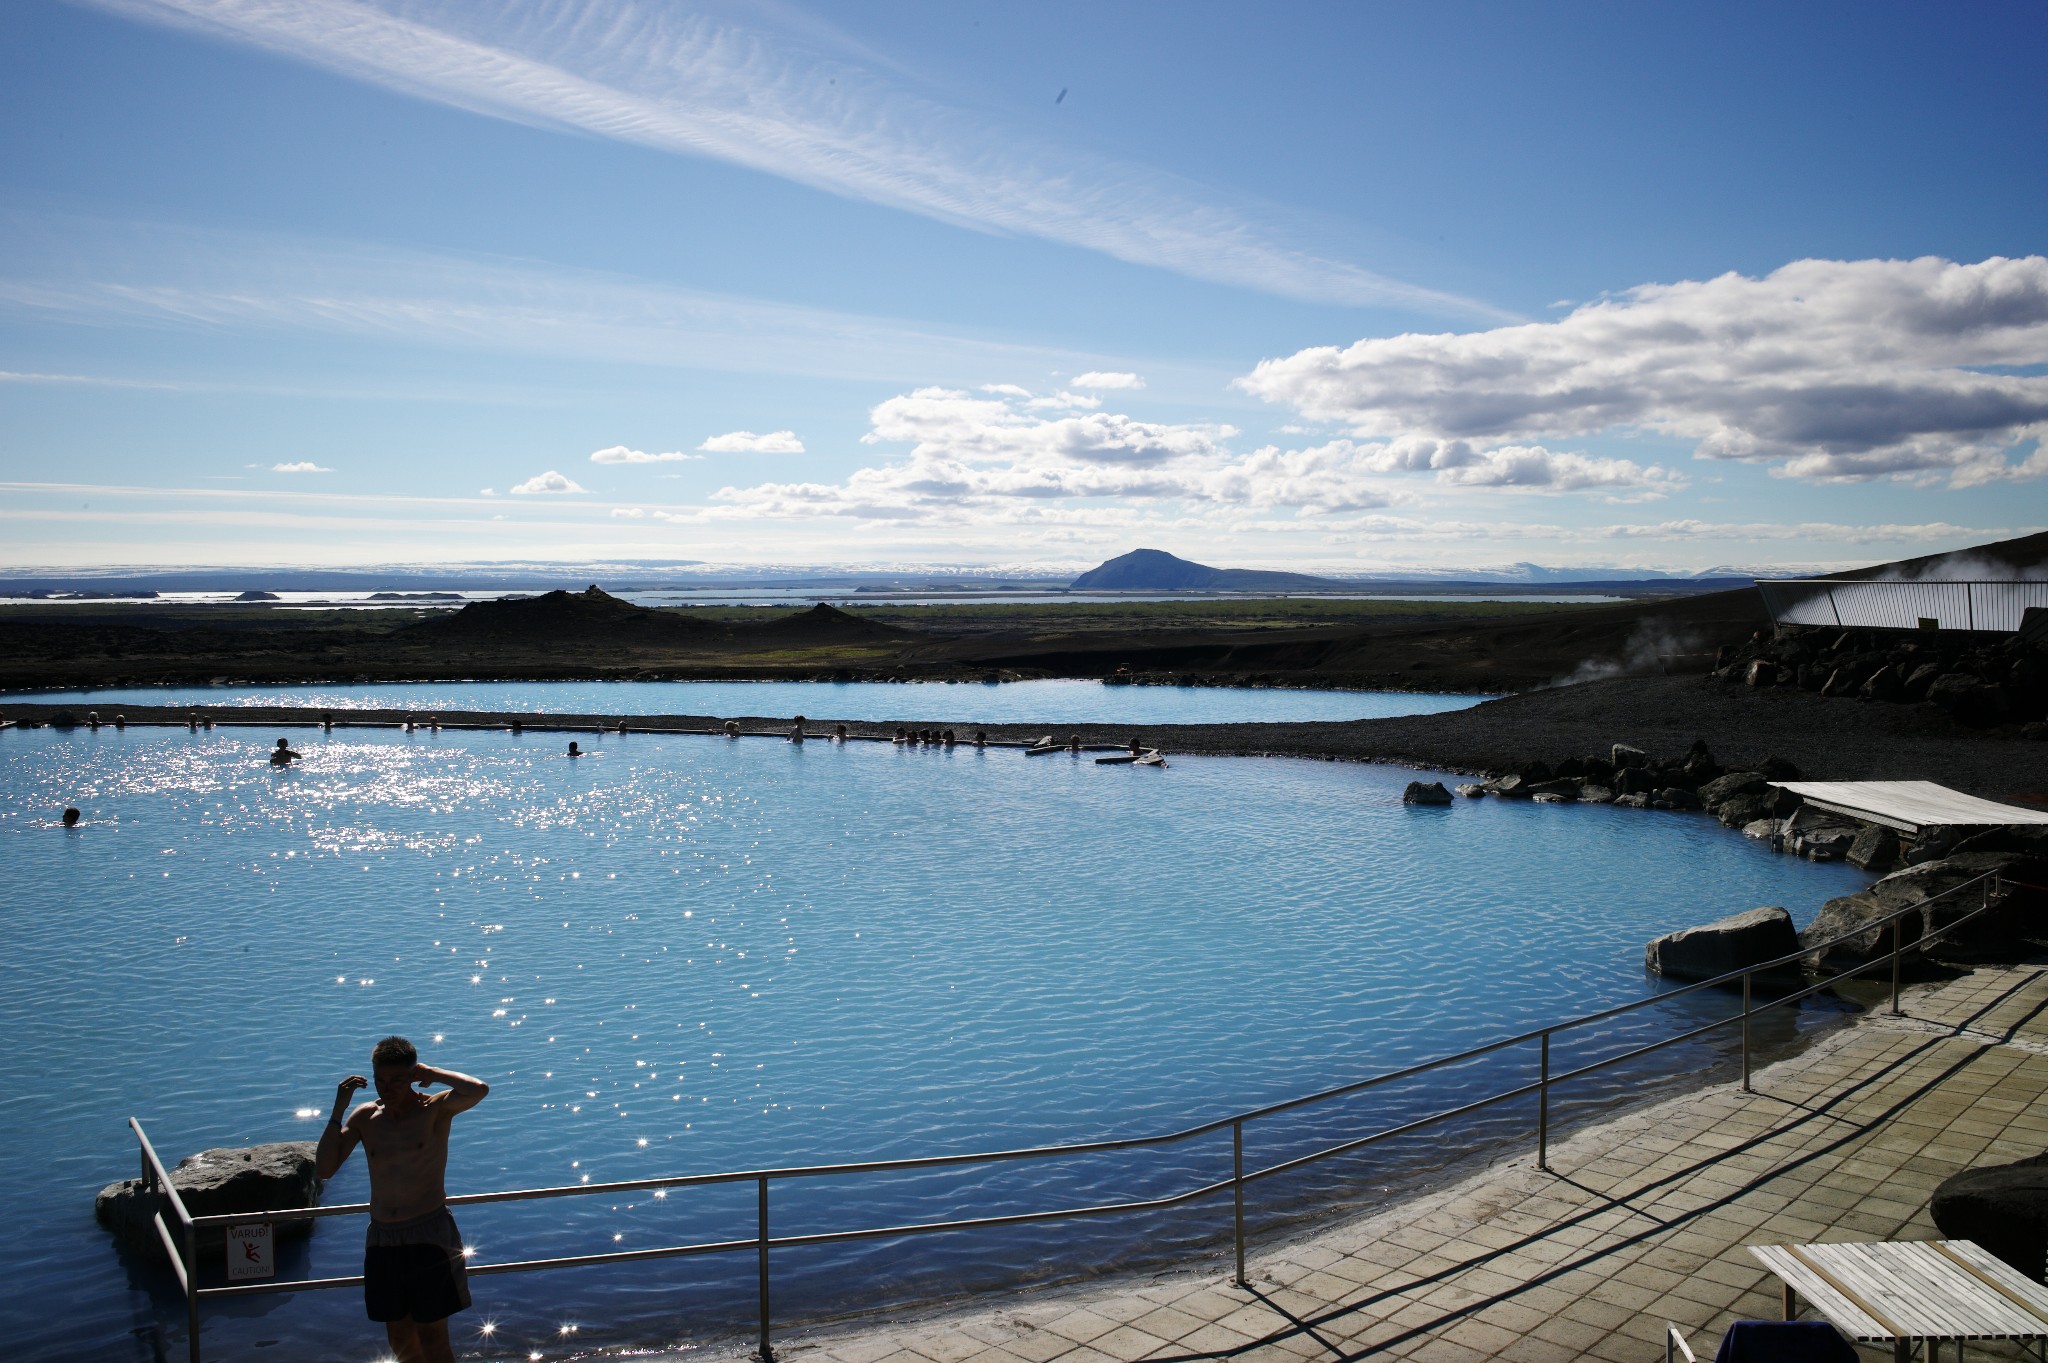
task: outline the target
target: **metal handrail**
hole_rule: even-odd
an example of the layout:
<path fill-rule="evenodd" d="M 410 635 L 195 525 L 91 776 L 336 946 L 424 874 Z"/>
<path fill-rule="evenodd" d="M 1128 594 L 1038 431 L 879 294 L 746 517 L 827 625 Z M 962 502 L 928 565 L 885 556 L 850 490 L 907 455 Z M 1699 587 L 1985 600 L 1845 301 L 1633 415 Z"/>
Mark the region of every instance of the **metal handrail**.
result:
<path fill-rule="evenodd" d="M 1899 1013 L 1900 959 L 1991 911 L 2000 890 L 1999 872 L 1983 873 L 1830 939 L 1769 961 L 1447 1055 L 1161 1134 L 984 1152 L 739 1171 L 456 1195 L 445 1199 L 452 1206 L 751 1182 L 757 1184 L 757 1230 L 753 1238 L 476 1265 L 467 1272 L 484 1275 L 754 1250 L 759 1257 L 759 1356 L 770 1361 L 768 1257 L 769 1250 L 1157 1211 L 1232 1192 L 1237 1284 L 1245 1285 L 1244 1186 L 1515 1099 L 1538 1097 L 1538 1167 L 1547 1170 L 1550 1087 L 1624 1063 L 1739 1022 L 1742 1028 L 1742 1090 L 1751 1091 L 1750 1019 L 1890 963 L 1892 1014 Z M 1032 1159 L 1056 1159 L 1174 1144 L 1229 1129 L 1232 1133 L 1232 1175 L 1161 1197 L 989 1216 L 777 1236 L 768 1230 L 768 1188 L 773 1180 L 893 1172 Z M 1422 1074 L 1533 1041 L 1541 1046 L 1536 1080 L 1248 1172 L 1243 1165 L 1243 1130 L 1245 1123 Z M 181 1254 L 159 1210 L 154 1218 L 187 1301 L 190 1360 L 200 1363 L 199 1305 L 202 1300 L 360 1286 L 360 1276 L 199 1286 L 196 1238 L 198 1229 L 368 1213 L 369 1203 L 193 1217 L 180 1199 L 137 1118 L 129 1118 L 144 1154 L 145 1178 L 164 1194 L 184 1233 Z M 1550 1043 L 1553 1035 L 1705 990 L 1741 983 L 1742 1011 L 1558 1074 L 1550 1070 Z M 1757 1005 L 1752 996 L 1752 980 L 1889 926 L 1891 950 L 1849 969 Z M 1906 942 L 1900 926 L 1904 918 L 1972 887 L 1982 887 L 1983 903 L 1955 920 Z"/>

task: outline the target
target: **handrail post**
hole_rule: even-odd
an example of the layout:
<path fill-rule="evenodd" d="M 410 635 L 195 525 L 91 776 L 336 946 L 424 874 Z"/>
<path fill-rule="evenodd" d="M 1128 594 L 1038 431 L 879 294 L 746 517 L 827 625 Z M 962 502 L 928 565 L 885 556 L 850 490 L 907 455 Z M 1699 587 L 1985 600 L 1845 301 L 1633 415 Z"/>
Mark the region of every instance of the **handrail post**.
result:
<path fill-rule="evenodd" d="M 180 1225 L 182 1250 L 177 1252 L 184 1268 L 189 1363 L 203 1363 L 199 1311 L 199 1271 L 195 1227 L 167 1180 L 158 1176 L 159 1163 L 138 1120 L 131 1117 L 128 1123 L 138 1138 L 138 1155 L 145 1192 L 151 1197 L 154 1224 L 160 1227 L 159 1236 L 168 1237 L 168 1226 L 164 1219 L 166 1208 L 173 1212 Z"/>
<path fill-rule="evenodd" d="M 758 1291 L 759 1339 L 758 1356 L 762 1363 L 771 1363 L 774 1357 L 770 1342 L 769 1210 L 769 1180 L 765 1174 L 758 1179 L 757 1224 L 758 1228 Z"/>
<path fill-rule="evenodd" d="M 182 1219 L 186 1281 L 188 1349 L 190 1363 L 203 1363 L 200 1332 L 199 1289 L 199 1268 L 195 1228 L 189 1219 Z"/>
<path fill-rule="evenodd" d="M 1892 921 L 1891 990 L 1890 1012 L 1892 1016 L 1901 1016 L 1900 1001 L 1901 967 L 1901 919 L 1895 916 Z"/>
<path fill-rule="evenodd" d="M 1232 1123 L 1233 1143 L 1233 1187 L 1236 1282 L 1239 1287 L 1248 1287 L 1245 1264 L 1243 1153 L 1242 1141 L 1243 1123 L 1239 1120 Z"/>
<path fill-rule="evenodd" d="M 1538 1118 L 1538 1153 L 1537 1168 L 1549 1172 L 1547 1158 L 1548 1116 L 1548 1095 L 1551 1033 L 1546 1029 L 1540 1036 L 1540 1068 L 1538 1092 L 1539 1105 Z"/>
<path fill-rule="evenodd" d="M 1742 979 L 1741 1091 L 1745 1093 L 1753 1093 L 1751 1066 L 1752 972 L 1745 970 Z"/>

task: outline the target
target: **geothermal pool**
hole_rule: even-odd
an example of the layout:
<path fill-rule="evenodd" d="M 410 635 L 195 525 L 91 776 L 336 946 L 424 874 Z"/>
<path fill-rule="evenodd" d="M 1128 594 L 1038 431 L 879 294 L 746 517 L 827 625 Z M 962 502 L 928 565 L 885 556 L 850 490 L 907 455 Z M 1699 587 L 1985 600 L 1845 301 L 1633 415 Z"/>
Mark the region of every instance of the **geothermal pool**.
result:
<path fill-rule="evenodd" d="M 182 1355 L 182 1316 L 162 1274 L 123 1260 L 89 1216 L 93 1192 L 137 1168 L 125 1117 L 141 1116 L 168 1160 L 207 1146 L 317 1137 L 335 1088 L 385 1032 L 411 1035 L 428 1059 L 490 1080 L 489 1100 L 456 1121 L 449 1179 L 456 1192 L 986 1149 L 1166 1131 L 1654 992 L 1640 965 L 1648 936 L 1763 903 L 1785 903 L 1801 922 L 1864 875 L 1780 858 L 1698 816 L 1494 801 L 1403 807 L 1404 769 L 1270 760 L 1177 758 L 1162 772 L 1015 753 L 643 735 L 595 737 L 577 762 L 549 735 L 299 733 L 300 767 L 269 768 L 266 732 L 0 732 L 0 843 L 10 887 L 0 925 L 0 1152 L 4 1328 L 18 1356 L 72 1360 Z M 779 1322 L 1211 1253 L 1228 1227 L 1228 1201 L 1155 1216 L 778 1252 L 774 1284 Z M 745 1335 L 754 1313 L 752 1257 L 735 1255 L 474 1280 L 477 1310 L 457 1319 L 461 1347 L 545 1357 Z M 1155 1195 L 1228 1173 L 1228 1136 L 1121 1163 L 1080 1162 L 776 1187 L 777 1234 Z M 753 1187 L 497 1205 L 459 1215 L 483 1261 L 752 1236 Z M 1521 1109 L 1252 1193 L 1255 1228 L 1320 1206 L 1367 1203 L 1452 1164 L 1528 1141 L 1530 1112 Z M 382 1351 L 354 1293 L 340 1290 L 206 1308 L 208 1359 L 364 1358 Z M 1247 1129 L 1247 1160 L 1267 1162 L 1455 1100 L 1457 1084 L 1506 1086 L 1505 1053 L 1483 1067 Z M 362 1223 L 350 1218 L 281 1253 L 289 1274 L 356 1272 Z M 326 1190 L 330 1203 L 366 1196 L 360 1155 Z M 1581 1096 L 1609 1102 L 1643 1091 L 1641 1076 L 1614 1075 Z M 1665 1053 L 1665 1076 L 1710 1063 L 1708 1052 Z M 1628 1043 L 1613 1029 L 1557 1061 Z"/>
<path fill-rule="evenodd" d="M 8 701 L 36 701 L 100 711 L 106 720 L 122 705 L 297 706 L 338 710 L 367 708 L 433 711 L 512 711 L 595 715 L 806 716 L 820 719 L 943 724 L 1092 723 L 1141 725 L 1337 721 L 1440 712 L 1472 707 L 1488 697 L 1458 694 L 1164 686 L 1108 686 L 1088 680 L 1035 680 L 1005 683 L 743 682 L 443 682 L 286 686 L 137 687 L 0 694 L 0 711 Z"/>

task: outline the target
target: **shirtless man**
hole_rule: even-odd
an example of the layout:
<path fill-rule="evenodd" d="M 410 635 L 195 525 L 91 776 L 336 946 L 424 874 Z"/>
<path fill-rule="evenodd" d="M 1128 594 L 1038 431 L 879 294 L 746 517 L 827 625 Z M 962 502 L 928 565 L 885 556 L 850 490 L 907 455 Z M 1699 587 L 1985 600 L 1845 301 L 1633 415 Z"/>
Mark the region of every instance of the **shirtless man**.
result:
<path fill-rule="evenodd" d="M 454 1363 L 446 1318 L 471 1305 L 462 1241 L 445 1203 L 447 1144 L 452 1117 L 483 1101 L 489 1086 L 477 1078 L 420 1063 L 413 1045 L 394 1035 L 377 1043 L 372 1054 L 374 1081 L 353 1074 L 338 1084 L 333 1111 L 316 1149 L 316 1173 L 323 1181 L 334 1176 L 358 1142 L 364 1147 L 371 1179 L 371 1217 L 365 1249 L 365 1303 L 370 1319 L 385 1323 L 389 1345 L 399 1363 Z M 378 1099 L 345 1112 L 353 1094 L 373 1083 Z M 447 1089 L 431 1095 L 420 1091 L 435 1083 Z"/>

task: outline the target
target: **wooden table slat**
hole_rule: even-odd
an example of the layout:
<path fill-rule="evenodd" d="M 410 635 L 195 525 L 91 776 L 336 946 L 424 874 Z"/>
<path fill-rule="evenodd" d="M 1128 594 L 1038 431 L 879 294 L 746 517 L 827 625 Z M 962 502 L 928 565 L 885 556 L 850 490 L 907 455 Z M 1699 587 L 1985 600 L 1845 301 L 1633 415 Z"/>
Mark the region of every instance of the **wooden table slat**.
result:
<path fill-rule="evenodd" d="M 2025 1278 L 1968 1240 L 1752 1246 L 1749 1253 L 1845 1334 L 1864 1342 L 1947 1339 L 2048 1339 L 2048 1288 Z"/>
<path fill-rule="evenodd" d="M 1968 1240 L 1952 1242 L 1933 1242 L 1936 1249 L 1972 1273 L 1990 1289 L 2005 1297 L 2032 1323 L 2048 1327 L 2048 1305 L 2041 1305 L 2029 1300 L 2030 1290 L 2041 1287 Z"/>
<path fill-rule="evenodd" d="M 1839 1246 L 1836 1256 L 1856 1263 L 1879 1297 L 1898 1306 L 1893 1318 L 1908 1338 L 1998 1337 L 2030 1329 L 2035 1323 L 2016 1312 L 2011 1302 L 1990 1290 L 1949 1261 L 1920 1254 L 1909 1257 L 1890 1252 L 1893 1247 L 1862 1244 Z"/>
<path fill-rule="evenodd" d="M 1952 1290 L 1956 1301 L 1972 1303 L 1973 1309 L 1958 1336 L 2009 1338 L 2036 1336 L 2048 1328 L 2048 1316 L 2036 1315 L 2026 1307 L 2023 1294 L 2001 1290 L 1952 1254 L 1945 1242 L 1924 1242 L 1941 1264 L 1941 1282 L 1946 1290 Z"/>
<path fill-rule="evenodd" d="M 1788 1254 L 1783 1246 L 1755 1246 L 1749 1252 L 1848 1335 L 1862 1341 L 1890 1340 L 1896 1337 L 1882 1322 L 1868 1315 L 1861 1303 L 1842 1295 L 1834 1286 L 1811 1271 L 1807 1265 Z"/>
<path fill-rule="evenodd" d="M 1926 1301 L 1878 1263 L 1842 1245 L 1819 1245 L 1805 1248 L 1805 1253 L 1837 1278 L 1872 1308 L 1870 1313 L 1885 1321 L 1894 1336 L 1915 1337 L 1931 1333 L 1950 1334 L 1948 1315 Z"/>

